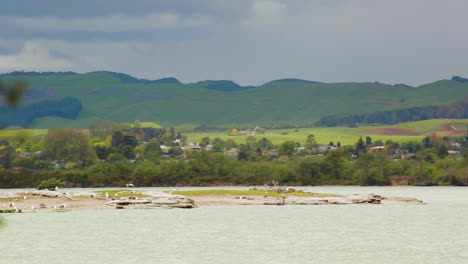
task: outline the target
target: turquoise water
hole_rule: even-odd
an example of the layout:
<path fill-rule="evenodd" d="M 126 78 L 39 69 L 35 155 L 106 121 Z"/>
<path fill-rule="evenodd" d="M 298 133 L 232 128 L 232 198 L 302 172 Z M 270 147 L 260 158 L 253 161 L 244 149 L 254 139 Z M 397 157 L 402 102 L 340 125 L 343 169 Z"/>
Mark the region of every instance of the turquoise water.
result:
<path fill-rule="evenodd" d="M 360 193 L 373 193 L 385 195 L 416 197 L 425 201 L 427 205 L 336 205 L 314 206 L 224 206 L 203 207 L 189 210 L 123 210 L 77 211 L 62 213 L 11 214 L 3 216 L 7 223 L 0 231 L 0 263 L 303 263 L 425 263 L 468 263 L 468 188 L 449 187 L 302 187 L 310 191 L 347 194 Z M 150 190 L 161 190 L 161 188 L 143 188 Z"/>

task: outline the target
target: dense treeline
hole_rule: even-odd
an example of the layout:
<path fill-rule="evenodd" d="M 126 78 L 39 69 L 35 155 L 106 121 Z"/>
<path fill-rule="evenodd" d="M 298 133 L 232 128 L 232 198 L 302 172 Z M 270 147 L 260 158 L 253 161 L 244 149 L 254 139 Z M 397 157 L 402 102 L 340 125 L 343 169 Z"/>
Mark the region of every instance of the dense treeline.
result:
<path fill-rule="evenodd" d="M 253 161 L 237 160 L 222 153 L 203 151 L 190 154 L 188 159 L 162 159 L 157 162 L 141 160 L 133 163 L 123 159 L 118 159 L 111 162 L 99 162 L 85 168 L 78 168 L 63 170 L 43 170 L 40 174 L 35 174 L 24 171 L 16 172 L 0 169 L 1 178 L 0 183 L 0 188 L 27 187 L 36 187 L 42 180 L 56 178 L 62 181 L 69 187 L 85 187 L 124 186 L 128 183 L 133 183 L 137 186 L 178 186 L 195 185 L 199 186 L 208 185 L 262 185 L 266 184 L 297 185 L 345 184 L 350 185 L 388 185 L 392 184 L 407 185 L 468 185 L 468 159 L 455 160 L 449 158 L 430 160 L 430 155 L 417 159 L 394 161 L 380 153 L 365 153 L 355 161 L 351 162 L 350 157 L 345 151 L 333 151 L 322 157 L 316 156 L 307 157 L 297 156 L 288 160 L 278 161 Z"/>
<path fill-rule="evenodd" d="M 31 139 L 18 138 L 11 141 L 0 141 L 0 188 L 27 187 L 35 187 L 44 180 L 57 179 L 69 187 L 88 187 L 121 186 L 130 183 L 140 186 L 220 185 L 262 185 L 266 184 L 297 185 L 345 184 L 360 185 L 468 185 L 468 154 L 466 138 L 442 138 L 434 135 L 425 138 L 420 142 L 409 142 L 405 143 L 373 141 L 371 137 L 360 138 L 354 146 L 343 147 L 338 142 L 324 148 L 316 143 L 314 135 L 308 135 L 306 144 L 302 147 L 298 142 L 286 141 L 279 145 L 275 145 L 265 138 L 248 137 L 244 143 L 237 143 L 232 140 L 202 138 L 199 145 L 188 145 L 196 148 L 182 148 L 184 137 L 172 129 L 167 130 L 154 128 L 149 131 L 155 136 L 148 142 L 144 141 L 144 129 L 135 125 L 126 124 L 127 129 L 110 130 L 98 137 L 90 137 L 89 132 L 70 129 L 51 129 L 47 135 L 41 138 Z"/>
<path fill-rule="evenodd" d="M 319 126 L 355 126 L 358 124 L 387 124 L 389 125 L 404 122 L 425 120 L 432 119 L 459 119 L 468 118 L 468 98 L 463 99 L 447 105 L 416 107 L 406 109 L 383 111 L 368 113 L 366 114 L 343 116 L 336 115 L 323 117 L 315 124 Z"/>
<path fill-rule="evenodd" d="M 82 108 L 82 104 L 80 100 L 76 98 L 65 98 L 60 100 L 48 100 L 30 104 L 17 108 L 9 108 L 4 106 L 0 106 L 0 128 L 4 127 L 13 126 L 28 127 L 35 119 L 47 116 L 55 116 L 70 119 L 76 119 L 78 116 Z"/>

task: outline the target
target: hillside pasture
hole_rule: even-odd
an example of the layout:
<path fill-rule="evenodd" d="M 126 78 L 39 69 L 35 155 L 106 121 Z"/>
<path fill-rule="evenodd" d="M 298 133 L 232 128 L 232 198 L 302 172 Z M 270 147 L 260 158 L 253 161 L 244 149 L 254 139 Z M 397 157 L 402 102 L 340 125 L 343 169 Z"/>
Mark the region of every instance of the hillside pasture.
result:
<path fill-rule="evenodd" d="M 468 96 L 468 83 L 452 80 L 441 80 L 414 88 L 403 85 L 391 85 L 374 82 L 320 83 L 288 79 L 277 81 L 272 81 L 256 87 L 242 87 L 230 81 L 205 81 L 183 84 L 175 80 L 171 82 L 139 80 L 123 74 L 102 71 L 79 74 L 15 75 L 1 77 L 2 81 L 12 81 L 18 78 L 24 79 L 33 88 L 25 96 L 25 103 L 31 103 L 54 98 L 58 100 L 68 97 L 79 99 L 83 106 L 76 120 L 65 120 L 49 115 L 43 118 L 36 118 L 30 128 L 47 128 L 57 126 L 63 127 L 86 128 L 90 124 L 100 120 L 131 123 L 135 120 L 155 121 L 167 127 L 185 124 L 203 124 L 209 127 L 218 127 L 229 128 L 231 124 L 236 123 L 243 126 L 258 125 L 266 127 L 279 127 L 283 124 L 293 126 L 310 126 L 325 116 L 334 115 L 343 116 L 364 114 L 380 111 L 403 109 L 422 106 L 447 104 Z"/>
<path fill-rule="evenodd" d="M 264 137 L 270 140 L 274 144 L 280 144 L 285 141 L 291 140 L 305 145 L 308 134 L 309 135 L 313 133 L 318 144 L 328 144 L 331 142 L 335 143 L 339 142 L 343 145 L 351 145 L 356 143 L 360 137 L 371 136 L 375 140 L 380 140 L 384 141 L 389 140 L 401 142 L 406 142 L 414 140 L 420 140 L 425 136 L 387 135 L 355 134 L 348 134 L 349 128 L 335 127 L 337 128 L 312 128 L 288 129 L 268 130 L 264 135 L 253 136 L 258 140 Z M 224 140 L 233 140 L 238 143 L 245 143 L 248 136 L 230 136 L 222 132 L 201 132 L 199 133 L 186 133 L 189 141 L 199 142 L 204 137 L 209 137 L 213 139 L 218 137 Z"/>
<path fill-rule="evenodd" d="M 13 130 L 5 129 L 0 129 L 0 139 L 13 139 L 17 137 L 18 135 L 31 137 L 40 135 L 44 135 L 47 134 L 48 129 L 11 129 Z"/>

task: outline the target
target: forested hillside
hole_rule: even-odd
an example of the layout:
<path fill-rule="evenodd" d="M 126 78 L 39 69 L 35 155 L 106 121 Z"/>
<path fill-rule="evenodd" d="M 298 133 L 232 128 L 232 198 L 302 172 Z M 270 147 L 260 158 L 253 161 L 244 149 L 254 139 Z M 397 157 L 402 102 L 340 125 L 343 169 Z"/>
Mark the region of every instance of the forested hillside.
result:
<path fill-rule="evenodd" d="M 109 120 L 116 122 L 151 121 L 164 124 L 167 126 L 185 124 L 202 124 L 212 127 L 229 127 L 233 123 L 244 125 L 261 125 L 266 127 L 299 126 L 312 125 L 325 116 L 338 116 L 359 115 L 375 112 L 447 104 L 468 96 L 468 84 L 462 77 L 455 77 L 451 80 L 442 80 L 416 87 L 411 87 L 403 84 L 389 85 L 376 82 L 356 83 L 323 83 L 294 79 L 283 79 L 269 82 L 259 86 L 242 86 L 230 81 L 205 81 L 183 84 L 173 77 L 154 80 L 139 79 L 122 73 L 104 72 L 94 72 L 83 74 L 70 72 L 54 73 L 16 72 L 0 76 L 1 80 L 5 82 L 22 79 L 28 82 L 29 88 L 25 98 L 25 105 L 14 113 L 0 109 L 2 116 L 9 115 L 8 119 L 2 118 L 3 126 L 12 125 L 40 128 L 59 126 L 85 128 L 91 123 Z M 25 109 L 31 108 L 34 104 L 48 100 L 57 101 L 66 98 L 75 98 L 76 102 L 81 102 L 82 108 L 75 107 L 72 115 L 65 115 L 54 112 L 20 118 L 25 121 L 20 123 L 11 121 L 24 114 Z"/>
<path fill-rule="evenodd" d="M 461 119 L 468 118 L 468 97 L 461 100 L 459 100 L 447 105 L 437 105 L 416 107 L 405 109 L 383 111 L 379 111 L 365 114 L 344 116 L 334 115 L 321 118 L 317 124 L 319 126 L 349 126 L 353 127 L 365 124 L 387 124 L 389 125 L 406 122 L 433 119 Z"/>
<path fill-rule="evenodd" d="M 48 116 L 54 116 L 66 119 L 71 119 L 73 120 L 77 118 L 82 108 L 82 105 L 79 99 L 75 98 L 66 98 L 58 100 L 46 100 L 34 103 L 31 103 L 23 107 L 17 109 L 4 106 L 0 106 L 0 128 L 10 126 L 28 127 L 36 119 Z"/>

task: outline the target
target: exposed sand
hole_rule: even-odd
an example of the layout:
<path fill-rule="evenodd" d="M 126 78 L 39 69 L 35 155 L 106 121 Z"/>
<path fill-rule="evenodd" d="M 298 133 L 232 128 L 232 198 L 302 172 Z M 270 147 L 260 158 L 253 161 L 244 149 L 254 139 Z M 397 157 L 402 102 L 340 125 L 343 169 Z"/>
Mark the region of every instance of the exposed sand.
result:
<path fill-rule="evenodd" d="M 414 198 L 390 197 L 382 197 L 374 194 L 325 197 L 304 197 L 288 196 L 280 197 L 258 196 L 207 195 L 186 197 L 177 195 L 172 196 L 168 194 L 141 199 L 137 198 L 93 198 L 45 197 L 29 194 L 23 194 L 15 199 L 10 197 L 8 201 L 4 200 L 0 202 L 0 210 L 11 210 L 17 208 L 24 212 L 45 212 L 56 211 L 79 210 L 107 210 L 117 208 L 117 203 L 136 202 L 125 206 L 122 208 L 133 208 L 137 209 L 148 208 L 177 208 L 177 205 L 190 204 L 197 206 L 220 206 L 243 205 L 323 205 L 350 204 L 422 204 L 423 202 Z M 142 200 L 151 201 L 151 203 L 141 204 L 137 202 Z M 190 208 L 188 207 L 179 207 L 182 208 Z"/>
<path fill-rule="evenodd" d="M 24 212 L 40 212 L 60 210 L 83 210 L 106 209 L 113 209 L 113 207 L 107 206 L 105 205 L 108 200 L 101 198 L 83 198 L 77 199 L 60 197 L 60 198 L 39 198 L 32 197 L 24 200 L 20 199 L 16 201 L 9 202 L 0 201 L 0 209 L 14 209 L 14 205 L 19 209 L 20 209 Z M 41 208 L 41 204 L 46 206 Z"/>

